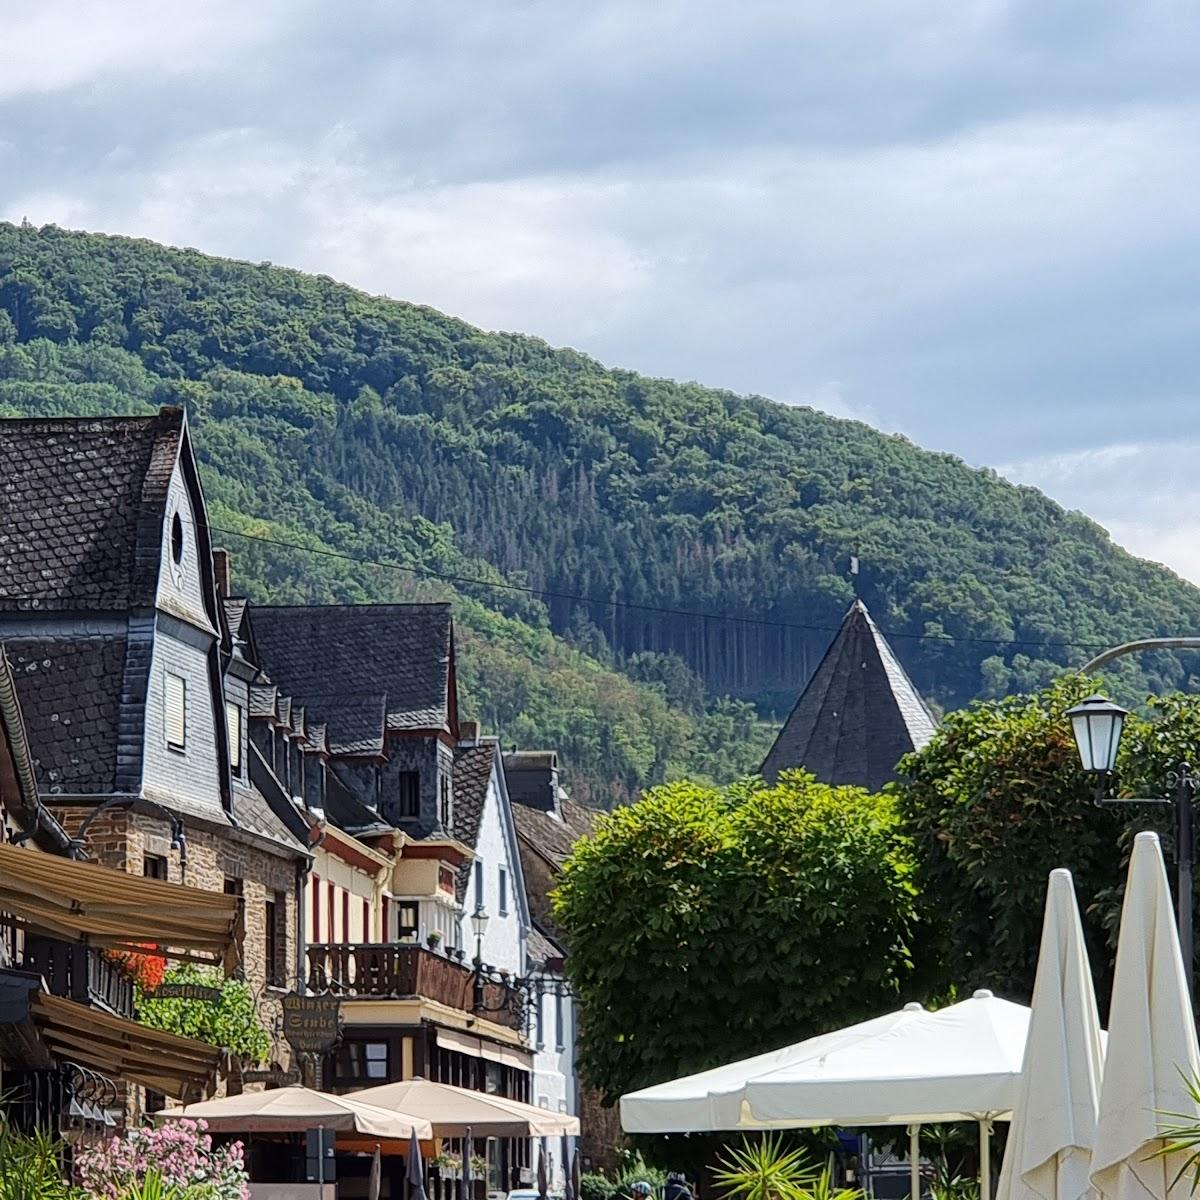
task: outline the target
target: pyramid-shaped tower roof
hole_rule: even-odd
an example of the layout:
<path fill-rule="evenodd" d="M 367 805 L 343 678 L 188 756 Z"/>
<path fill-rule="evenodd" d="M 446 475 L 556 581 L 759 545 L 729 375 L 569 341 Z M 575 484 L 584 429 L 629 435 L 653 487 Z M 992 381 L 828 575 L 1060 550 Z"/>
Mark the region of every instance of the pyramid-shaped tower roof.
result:
<path fill-rule="evenodd" d="M 905 754 L 926 744 L 936 728 L 932 715 L 860 599 L 855 601 L 784 725 L 760 769 L 767 782 L 774 783 L 783 769 L 802 767 L 824 782 L 832 785 L 853 784 L 875 791 L 894 778 L 896 762 Z"/>

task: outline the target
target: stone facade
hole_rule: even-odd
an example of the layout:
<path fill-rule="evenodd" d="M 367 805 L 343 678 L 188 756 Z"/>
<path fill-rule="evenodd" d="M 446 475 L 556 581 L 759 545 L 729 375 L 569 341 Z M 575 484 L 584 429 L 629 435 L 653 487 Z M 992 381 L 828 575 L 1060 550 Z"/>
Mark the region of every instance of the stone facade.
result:
<path fill-rule="evenodd" d="M 241 971 L 254 994 L 261 1020 L 274 1039 L 273 1061 L 286 1068 L 291 1064 L 291 1051 L 282 1036 L 280 998 L 285 990 L 296 990 L 300 947 L 298 896 L 299 883 L 296 861 L 245 833 L 205 829 L 194 821 L 187 822 L 188 865 L 182 879 L 178 853 L 170 849 L 170 823 L 154 815 L 114 810 L 101 814 L 88 830 L 87 849 L 97 862 L 134 874 L 144 874 L 147 857 L 165 859 L 168 881 L 217 892 L 224 891 L 227 880 L 238 881 L 242 891 L 244 931 Z M 57 806 L 50 810 L 72 836 L 92 810 L 81 806 Z M 274 898 L 277 906 L 276 971 L 267 970 L 267 902 Z M 272 978 L 286 985 L 283 989 L 273 985 Z"/>

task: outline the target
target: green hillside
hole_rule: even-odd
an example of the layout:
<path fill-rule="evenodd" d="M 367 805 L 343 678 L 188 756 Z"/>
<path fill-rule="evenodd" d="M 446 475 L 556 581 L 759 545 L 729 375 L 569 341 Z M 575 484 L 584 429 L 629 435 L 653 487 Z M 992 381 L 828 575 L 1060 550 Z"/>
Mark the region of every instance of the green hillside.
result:
<path fill-rule="evenodd" d="M 1027 489 L 867 427 L 807 410 L 615 370 L 526 336 L 485 333 L 424 307 L 363 295 L 331 280 L 118 238 L 0 224 L 0 404 L 6 413 L 128 412 L 164 403 L 186 403 L 193 419 L 216 524 L 359 558 L 404 563 L 452 575 L 525 583 L 548 598 L 458 583 L 467 694 L 488 725 L 513 742 L 553 741 L 576 766 L 576 784 L 613 797 L 685 768 L 720 777 L 757 763 L 765 737 L 745 705 L 712 698 L 728 694 L 779 710 L 807 676 L 850 599 L 849 555 L 861 558 L 860 590 L 920 687 L 942 706 L 1041 682 L 1060 664 L 1080 662 L 1091 645 L 1200 628 L 1200 590 L 1118 549 L 1096 524 Z M 449 588 L 343 559 L 229 537 L 238 574 L 252 594 L 312 600 L 408 597 Z M 1182 661 L 1165 653 L 1123 664 L 1126 693 L 1184 685 Z"/>

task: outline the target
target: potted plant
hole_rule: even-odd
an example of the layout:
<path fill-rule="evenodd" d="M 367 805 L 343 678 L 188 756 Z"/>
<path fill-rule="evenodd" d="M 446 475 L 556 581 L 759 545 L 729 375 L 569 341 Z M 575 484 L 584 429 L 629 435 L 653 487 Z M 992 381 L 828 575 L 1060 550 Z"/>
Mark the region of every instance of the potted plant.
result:
<path fill-rule="evenodd" d="M 441 943 L 442 939 L 442 934 L 436 930 L 428 933 L 425 941 L 430 950 L 436 950 Z"/>

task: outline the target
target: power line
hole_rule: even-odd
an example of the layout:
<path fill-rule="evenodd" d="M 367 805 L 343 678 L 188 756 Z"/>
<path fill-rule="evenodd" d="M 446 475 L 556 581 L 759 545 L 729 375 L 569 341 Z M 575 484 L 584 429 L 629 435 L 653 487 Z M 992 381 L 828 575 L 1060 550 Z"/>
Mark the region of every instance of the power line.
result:
<path fill-rule="evenodd" d="M 814 632 L 837 633 L 839 626 L 782 621 L 724 613 L 717 613 L 584 595 L 528 585 L 435 571 L 429 568 L 371 559 L 323 547 L 318 547 L 216 525 L 209 525 L 213 532 L 274 546 L 381 569 L 405 573 L 421 578 L 587 604 L 656 614 L 753 626 Z M 921 634 L 882 630 L 889 639 L 1018 647 L 1037 649 L 1074 649 L 1105 650 L 1109 643 L 988 638 L 945 634 Z"/>

